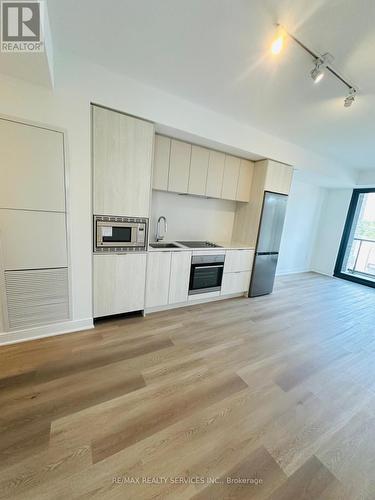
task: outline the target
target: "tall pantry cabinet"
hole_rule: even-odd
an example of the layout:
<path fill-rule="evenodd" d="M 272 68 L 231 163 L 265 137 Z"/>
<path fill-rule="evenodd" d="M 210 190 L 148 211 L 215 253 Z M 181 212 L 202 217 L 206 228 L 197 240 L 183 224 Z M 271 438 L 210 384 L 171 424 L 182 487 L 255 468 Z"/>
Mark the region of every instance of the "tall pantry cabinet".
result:
<path fill-rule="evenodd" d="M 150 218 L 152 168 L 154 141 L 154 124 L 119 112 L 92 105 L 92 155 L 93 177 L 93 215 Z M 144 309 L 146 254 L 141 252 L 94 254 L 93 258 L 94 308 L 94 318 Z"/>

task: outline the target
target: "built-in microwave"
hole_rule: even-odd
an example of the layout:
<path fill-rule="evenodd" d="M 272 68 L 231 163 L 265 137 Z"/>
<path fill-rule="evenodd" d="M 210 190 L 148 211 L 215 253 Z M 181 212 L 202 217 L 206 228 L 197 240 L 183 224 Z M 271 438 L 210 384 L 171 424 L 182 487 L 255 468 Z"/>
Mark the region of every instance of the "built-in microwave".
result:
<path fill-rule="evenodd" d="M 113 216 L 94 216 L 94 252 L 116 252 L 139 251 L 143 251 L 147 250 L 148 219 L 144 218 Z"/>

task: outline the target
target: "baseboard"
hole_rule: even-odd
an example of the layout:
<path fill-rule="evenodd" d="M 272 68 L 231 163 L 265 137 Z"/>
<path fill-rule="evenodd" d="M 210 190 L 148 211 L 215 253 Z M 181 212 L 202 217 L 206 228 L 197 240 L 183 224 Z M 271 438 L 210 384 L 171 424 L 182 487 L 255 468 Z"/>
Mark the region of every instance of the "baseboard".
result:
<path fill-rule="evenodd" d="M 0 333 L 0 345 L 6 345 L 49 337 L 90 329 L 94 327 L 92 318 L 87 318 L 87 319 L 67 321 L 68 322 L 45 325 L 28 329 L 2 333 Z"/>
<path fill-rule="evenodd" d="M 326 276 L 331 277 L 331 278 L 334 277 L 333 274 L 329 274 L 325 272 L 315 269 L 311 269 L 311 273 L 312 272 Z"/>
<path fill-rule="evenodd" d="M 277 271 L 276 276 L 282 276 L 294 274 L 298 274 L 303 273 L 312 272 L 313 270 L 309 268 L 303 268 L 305 269 L 291 270 L 284 271 L 278 272 Z"/>

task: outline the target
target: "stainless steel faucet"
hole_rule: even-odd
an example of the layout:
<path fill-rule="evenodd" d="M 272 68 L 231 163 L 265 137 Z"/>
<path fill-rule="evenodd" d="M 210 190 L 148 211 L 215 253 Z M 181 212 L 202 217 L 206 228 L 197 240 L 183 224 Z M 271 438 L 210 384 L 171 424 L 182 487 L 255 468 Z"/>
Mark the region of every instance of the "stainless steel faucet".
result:
<path fill-rule="evenodd" d="M 163 240 L 166 235 L 167 231 L 167 220 L 165 216 L 161 216 L 158 218 L 157 225 L 156 236 L 156 240 L 157 242 Z M 164 229 L 163 234 L 161 234 L 160 229 L 160 223 L 163 219 L 164 223 Z"/>

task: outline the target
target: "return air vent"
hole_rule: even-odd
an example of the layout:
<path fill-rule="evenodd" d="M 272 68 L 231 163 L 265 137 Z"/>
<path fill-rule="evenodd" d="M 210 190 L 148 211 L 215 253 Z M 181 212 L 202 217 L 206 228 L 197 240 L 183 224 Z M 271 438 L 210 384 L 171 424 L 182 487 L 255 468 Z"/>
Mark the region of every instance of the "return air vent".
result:
<path fill-rule="evenodd" d="M 22 329 L 39 325 L 63 321 L 69 319 L 68 268 L 57 268 L 55 269 L 21 270 L 5 271 L 5 287 L 7 299 L 7 303 L 9 327 L 11 330 Z"/>

